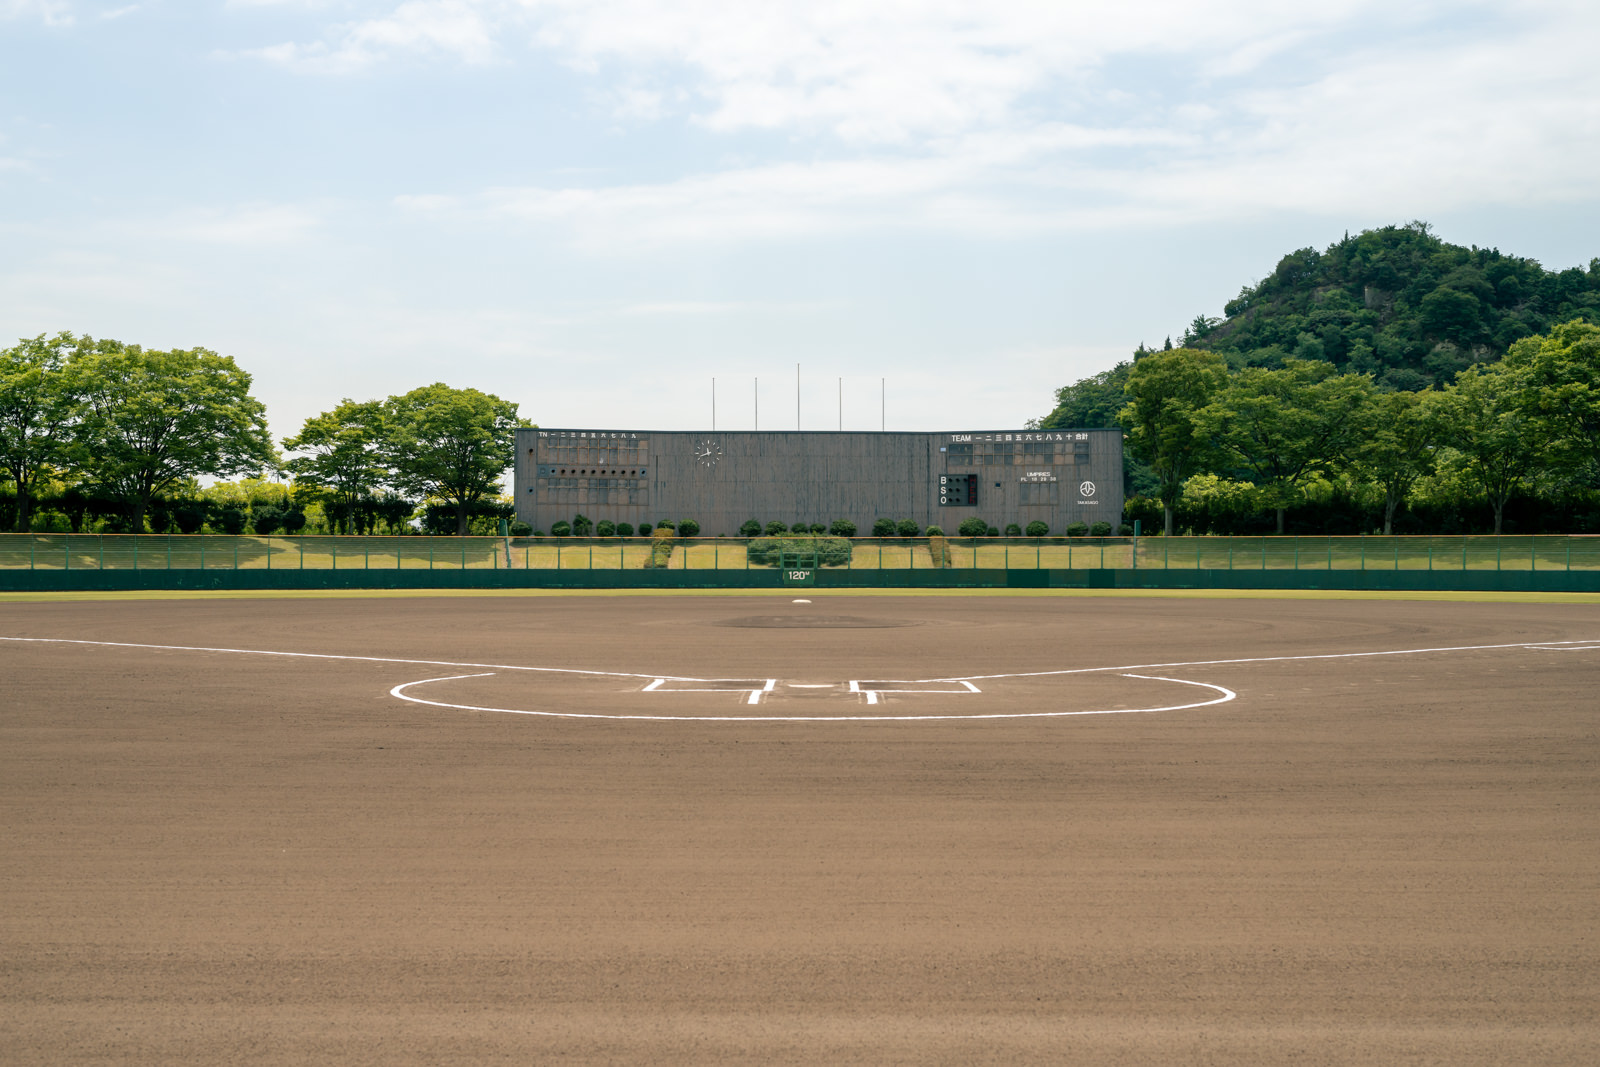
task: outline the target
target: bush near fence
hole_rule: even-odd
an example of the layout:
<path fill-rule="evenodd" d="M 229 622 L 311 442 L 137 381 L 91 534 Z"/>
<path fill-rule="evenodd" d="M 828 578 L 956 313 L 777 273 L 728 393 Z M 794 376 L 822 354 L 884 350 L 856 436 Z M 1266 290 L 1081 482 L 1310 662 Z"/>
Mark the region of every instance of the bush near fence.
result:
<path fill-rule="evenodd" d="M 749 539 L 680 539 L 664 528 L 659 537 L 607 539 L 390 536 L 297 536 L 0 534 L 0 573 L 22 571 L 239 570 L 337 570 L 580 569 L 584 570 L 695 569 L 739 570 L 777 566 L 780 555 L 817 556 L 825 567 L 871 572 L 909 570 L 1120 570 L 1325 572 L 1329 571 L 1546 572 L 1600 571 L 1600 536 L 1564 536 L 1300 537 L 986 538 L 854 539 L 807 535 Z"/>
<path fill-rule="evenodd" d="M 747 558 L 751 565 L 778 566 L 782 556 L 797 557 L 816 556 L 818 564 L 824 566 L 846 566 L 852 562 L 852 548 L 849 539 L 838 537 L 806 536 L 802 537 L 767 537 L 750 539 L 746 547 Z"/>

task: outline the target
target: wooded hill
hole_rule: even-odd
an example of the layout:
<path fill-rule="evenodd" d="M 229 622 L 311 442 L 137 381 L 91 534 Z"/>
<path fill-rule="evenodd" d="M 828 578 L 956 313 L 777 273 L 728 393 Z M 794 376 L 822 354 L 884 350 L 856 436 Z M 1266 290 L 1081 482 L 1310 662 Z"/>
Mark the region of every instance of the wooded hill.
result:
<path fill-rule="evenodd" d="M 1468 365 L 1497 362 L 1518 338 L 1547 333 L 1556 324 L 1577 319 L 1600 324 L 1600 258 L 1591 259 L 1588 269 L 1545 270 L 1537 261 L 1487 249 L 1456 245 L 1440 240 L 1423 221 L 1347 235 L 1321 252 L 1309 247 L 1284 255 L 1271 274 L 1226 304 L 1223 318 L 1199 315 L 1189 324 L 1177 346 L 1219 352 L 1233 369 L 1254 366 L 1281 367 L 1286 357 L 1330 362 L 1346 373 L 1370 373 L 1380 388 L 1414 391 L 1447 384 Z M 1041 428 L 1117 426 L 1116 414 L 1127 401 L 1122 391 L 1129 362 L 1057 390 L 1057 408 L 1036 423 Z M 1134 359 L 1150 350 L 1140 343 Z"/>
<path fill-rule="evenodd" d="M 1422 222 L 1349 235 L 1323 252 L 1305 248 L 1284 257 L 1271 275 L 1228 302 L 1226 319 L 1197 316 L 1174 348 L 1170 337 L 1158 351 L 1140 345 L 1131 361 L 1057 390 L 1057 408 L 1034 424 L 1042 428 L 1121 426 L 1126 432 L 1126 512 L 1131 518 L 1160 512 L 1166 531 L 1342 533 L 1398 525 L 1413 532 L 1600 530 L 1600 258 L 1584 269 L 1547 272 L 1536 261 L 1442 242 Z"/>

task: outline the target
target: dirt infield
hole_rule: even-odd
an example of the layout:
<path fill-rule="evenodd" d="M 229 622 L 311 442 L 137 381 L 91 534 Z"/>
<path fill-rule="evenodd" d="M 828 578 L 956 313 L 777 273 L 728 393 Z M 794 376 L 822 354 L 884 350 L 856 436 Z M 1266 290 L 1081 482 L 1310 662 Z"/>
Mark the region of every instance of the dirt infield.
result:
<path fill-rule="evenodd" d="M 243 600 L 0 603 L 1 637 L 0 668 L 0 1059 L 8 1063 L 709 1061 L 768 1062 L 1597 1063 L 1600 1055 L 1600 604 L 834 596 L 803 604 L 786 597 Z"/>

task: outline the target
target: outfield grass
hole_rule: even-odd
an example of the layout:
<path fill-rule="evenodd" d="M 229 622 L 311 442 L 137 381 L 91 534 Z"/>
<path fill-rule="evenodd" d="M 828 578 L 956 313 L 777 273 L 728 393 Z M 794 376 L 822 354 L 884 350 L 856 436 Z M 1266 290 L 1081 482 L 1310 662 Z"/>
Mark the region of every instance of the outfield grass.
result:
<path fill-rule="evenodd" d="M 648 539 L 572 541 L 470 537 L 327 537 L 4 534 L 0 536 L 0 569 L 69 570 L 274 570 L 641 569 L 654 564 L 671 569 L 749 569 L 744 541 L 735 539 L 676 540 L 666 558 Z M 961 569 L 1214 569 L 1219 570 L 1600 571 L 1600 536 L 1487 536 L 1422 537 L 1195 537 L 999 539 L 947 539 L 944 565 Z M 850 570 L 933 570 L 937 565 L 926 539 L 854 540 Z"/>

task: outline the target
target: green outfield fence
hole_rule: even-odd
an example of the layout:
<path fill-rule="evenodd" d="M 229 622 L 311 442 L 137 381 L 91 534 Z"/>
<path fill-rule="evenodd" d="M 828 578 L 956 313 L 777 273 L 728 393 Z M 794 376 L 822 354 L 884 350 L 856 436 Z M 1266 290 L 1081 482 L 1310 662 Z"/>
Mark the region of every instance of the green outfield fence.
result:
<path fill-rule="evenodd" d="M 396 536 L 297 536 L 0 534 L 0 589 L 265 587 L 720 586 L 779 586 L 794 569 L 750 562 L 743 538 L 676 538 L 667 556 L 648 538 L 583 539 Z M 1453 588 L 1600 588 L 1600 536 L 1471 536 L 1241 537 L 851 539 L 851 558 L 845 565 L 809 567 L 807 581 L 821 586 L 992 585 L 1020 587 Z M 1517 576 L 1538 576 L 1530 585 Z"/>

